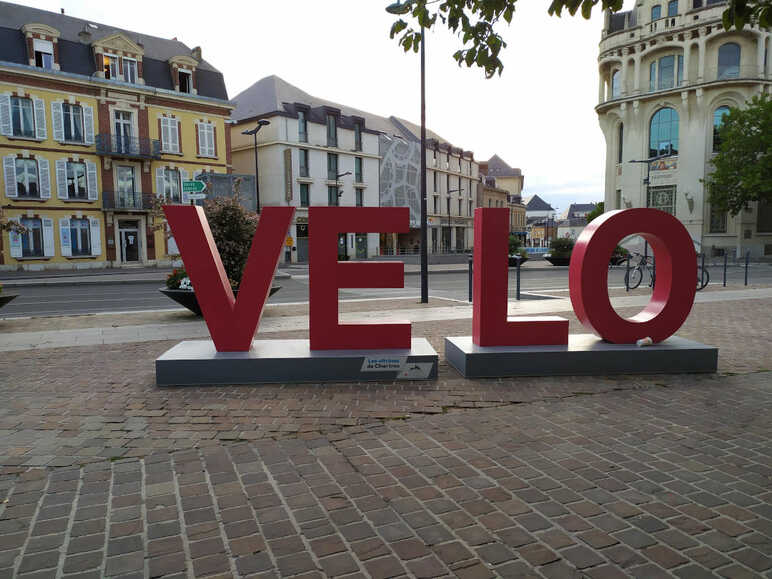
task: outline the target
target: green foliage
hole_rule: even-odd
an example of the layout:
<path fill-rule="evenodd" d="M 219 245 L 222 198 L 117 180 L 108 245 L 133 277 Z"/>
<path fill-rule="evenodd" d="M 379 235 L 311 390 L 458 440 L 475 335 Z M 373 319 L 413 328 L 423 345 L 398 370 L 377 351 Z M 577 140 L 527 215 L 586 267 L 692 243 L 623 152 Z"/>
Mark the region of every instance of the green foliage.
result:
<path fill-rule="evenodd" d="M 720 150 L 711 160 L 714 170 L 705 181 L 711 205 L 716 209 L 736 215 L 751 201 L 761 201 L 772 202 L 772 98 L 766 94 L 752 98 L 744 109 L 730 108 L 729 114 L 724 117 L 722 126 L 719 130 Z"/>
<path fill-rule="evenodd" d="M 586 220 L 588 224 L 597 217 L 604 213 L 604 202 L 602 201 L 596 203 L 595 209 L 590 212 L 586 215 Z"/>
<path fill-rule="evenodd" d="M 476 66 L 483 70 L 487 79 L 502 73 L 504 66 L 499 54 L 507 45 L 499 33 L 502 23 L 509 24 L 514 16 L 517 0 L 445 0 L 430 2 L 423 0 L 403 0 L 399 3 L 404 9 L 405 16 L 413 21 L 414 27 L 401 17 L 393 23 L 390 32 L 390 38 L 398 37 L 398 44 L 407 52 L 411 50 L 418 52 L 421 42 L 421 26 L 429 29 L 438 22 L 461 38 L 462 48 L 453 53 L 453 57 L 459 65 Z M 772 26 L 772 0 L 729 0 L 729 7 L 723 12 L 723 25 L 726 30 L 734 27 L 741 29 L 746 25 L 757 24 L 763 28 Z M 623 0 L 552 0 L 548 10 L 549 14 L 560 17 L 564 9 L 573 17 L 578 11 L 586 19 L 590 18 L 593 10 L 597 5 L 602 10 L 620 11 L 623 7 Z"/>
<path fill-rule="evenodd" d="M 517 254 L 522 244 L 522 242 L 518 236 L 514 235 L 510 235 L 508 242 L 508 253 L 511 255 Z"/>
<path fill-rule="evenodd" d="M 229 196 L 207 200 L 204 205 L 204 211 L 226 273 L 233 287 L 239 287 L 245 265 L 248 257 L 257 224 L 257 215 L 249 212 L 241 206 L 236 196 Z"/>
<path fill-rule="evenodd" d="M 573 238 L 557 238 L 552 240 L 550 244 L 550 255 L 553 257 L 570 257 L 575 243 Z"/>

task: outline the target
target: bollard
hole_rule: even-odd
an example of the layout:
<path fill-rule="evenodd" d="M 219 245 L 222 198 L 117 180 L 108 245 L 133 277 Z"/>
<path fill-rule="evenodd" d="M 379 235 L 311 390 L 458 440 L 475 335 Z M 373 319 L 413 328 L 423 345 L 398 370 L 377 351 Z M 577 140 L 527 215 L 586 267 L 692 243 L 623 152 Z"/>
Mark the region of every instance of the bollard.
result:
<path fill-rule="evenodd" d="M 727 267 L 728 253 L 725 249 L 724 253 L 723 274 L 723 287 L 726 287 L 727 277 Z"/>
<path fill-rule="evenodd" d="M 629 284 L 630 262 L 630 256 L 629 251 L 626 258 L 626 272 L 624 277 L 625 281 L 625 286 L 626 292 L 629 292 Z"/>
<path fill-rule="evenodd" d="M 744 285 L 747 286 L 748 284 L 748 275 L 749 261 L 750 251 L 749 249 L 746 253 L 745 260 L 745 274 Z"/>
<path fill-rule="evenodd" d="M 702 253 L 701 254 L 701 266 L 700 277 L 699 282 L 700 280 L 700 285 L 702 285 L 702 278 L 704 277 L 705 267 L 705 256 L 704 252 Z"/>
<path fill-rule="evenodd" d="M 473 300 L 473 258 L 470 257 L 468 260 L 468 301 L 471 303 Z"/>
<path fill-rule="evenodd" d="M 520 283 L 521 279 L 520 274 L 521 258 L 518 256 L 516 266 L 516 300 L 520 301 Z"/>

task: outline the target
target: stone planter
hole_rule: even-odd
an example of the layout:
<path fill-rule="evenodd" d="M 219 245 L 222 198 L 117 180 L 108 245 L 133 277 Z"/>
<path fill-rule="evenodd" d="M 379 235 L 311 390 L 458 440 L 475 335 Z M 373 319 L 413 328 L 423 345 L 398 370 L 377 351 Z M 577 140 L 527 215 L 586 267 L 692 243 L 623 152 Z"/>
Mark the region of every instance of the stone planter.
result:
<path fill-rule="evenodd" d="M 198 316 L 203 315 L 195 295 L 195 291 L 191 290 L 161 288 L 159 291 L 168 297 L 189 310 Z M 281 286 L 272 286 L 270 290 L 269 297 L 279 290 Z M 239 290 L 234 290 L 234 296 L 237 296 Z"/>
<path fill-rule="evenodd" d="M 0 308 L 7 304 L 17 297 L 16 293 L 12 295 L 6 294 L 0 294 Z"/>
<path fill-rule="evenodd" d="M 561 257 L 545 256 L 545 260 L 549 262 L 554 266 L 568 266 L 570 263 L 570 257 Z"/>

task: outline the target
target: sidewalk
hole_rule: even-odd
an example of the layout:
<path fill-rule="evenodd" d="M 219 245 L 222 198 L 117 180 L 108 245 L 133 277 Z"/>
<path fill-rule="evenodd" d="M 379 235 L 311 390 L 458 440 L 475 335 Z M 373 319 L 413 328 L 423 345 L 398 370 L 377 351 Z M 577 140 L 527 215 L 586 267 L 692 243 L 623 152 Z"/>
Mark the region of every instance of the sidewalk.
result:
<path fill-rule="evenodd" d="M 349 314 L 374 319 L 388 307 L 410 310 L 416 336 L 426 336 L 441 355 L 438 380 L 414 383 L 269 385 L 258 387 L 157 388 L 152 361 L 201 322 L 188 322 L 172 340 L 31 349 L 0 354 L 0 542 L 0 577 L 463 577 L 764 577 L 772 573 L 772 470 L 770 466 L 772 395 L 769 360 L 769 329 L 772 325 L 772 289 L 763 288 L 702 293 L 679 335 L 719 346 L 719 374 L 464 380 L 442 359 L 442 337 L 469 333 L 468 305 L 436 301 L 424 307 L 387 302 L 348 303 Z M 276 306 L 267 311 L 260 329 L 270 337 L 303 337 L 301 306 Z M 515 304 L 519 314 L 549 307 L 570 319 L 571 332 L 583 331 L 559 299 Z M 640 296 L 624 296 L 613 301 L 623 316 L 638 312 Z M 130 321 L 90 315 L 105 330 L 126 328 Z"/>

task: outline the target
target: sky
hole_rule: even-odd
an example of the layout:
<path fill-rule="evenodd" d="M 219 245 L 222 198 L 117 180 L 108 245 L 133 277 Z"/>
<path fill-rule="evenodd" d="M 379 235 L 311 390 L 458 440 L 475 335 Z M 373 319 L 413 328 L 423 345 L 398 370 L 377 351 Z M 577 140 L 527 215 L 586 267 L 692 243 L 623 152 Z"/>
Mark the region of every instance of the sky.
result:
<path fill-rule="evenodd" d="M 519 0 L 512 24 L 500 29 L 507 46 L 502 52 L 503 74 L 488 80 L 481 69 L 458 67 L 451 55 L 461 46 L 461 39 L 444 28 L 428 32 L 426 45 L 427 126 L 455 145 L 474 152 L 476 160 L 487 160 L 494 152 L 525 175 L 524 196 L 537 194 L 561 212 L 572 202 L 602 201 L 605 145 L 594 108 L 598 91 L 597 55 L 604 15 L 597 9 L 590 20 L 566 14 L 561 18 L 547 15 L 548 1 Z M 261 78 L 274 74 L 315 96 L 385 116 L 394 115 L 418 123 L 420 119 L 419 55 L 405 52 L 388 35 L 394 17 L 383 10 L 392 0 L 283 0 L 221 1 L 135 0 L 123 3 L 86 0 L 15 0 L 19 3 L 91 20 L 155 36 L 178 39 L 191 47 L 201 46 L 203 58 L 222 72 L 231 98 Z"/>

